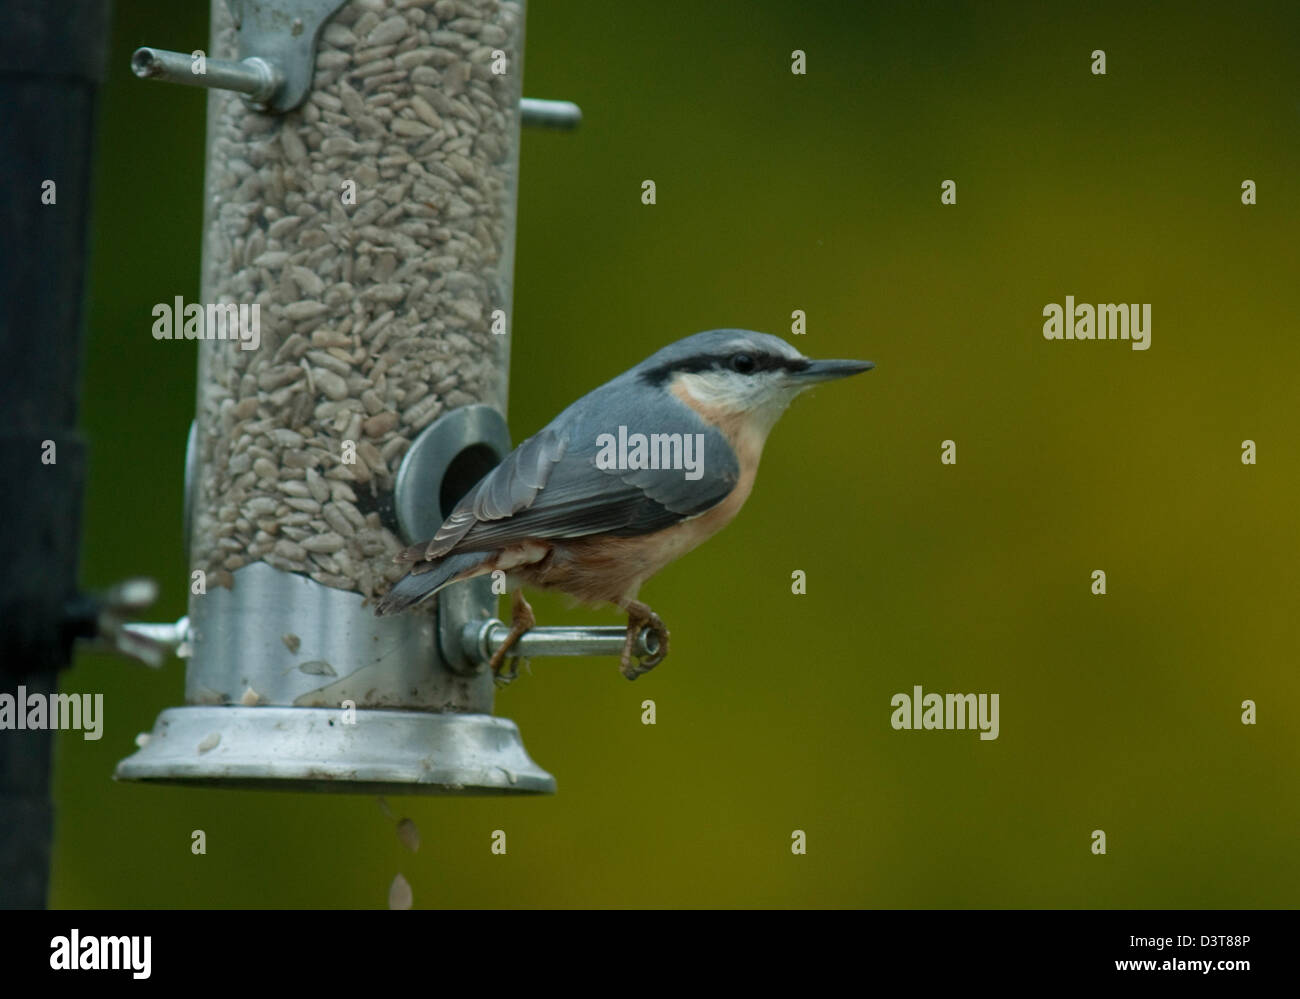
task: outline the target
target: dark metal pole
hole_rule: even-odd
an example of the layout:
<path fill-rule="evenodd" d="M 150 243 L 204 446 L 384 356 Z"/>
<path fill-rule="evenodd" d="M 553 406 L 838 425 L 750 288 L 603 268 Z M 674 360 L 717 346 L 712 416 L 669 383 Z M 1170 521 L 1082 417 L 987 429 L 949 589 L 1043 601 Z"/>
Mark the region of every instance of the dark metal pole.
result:
<path fill-rule="evenodd" d="M 73 637 L 87 626 L 78 608 L 77 579 L 85 448 L 76 434 L 95 115 L 109 28 L 109 0 L 8 0 L 0 3 L 0 339 L 0 693 L 52 694 L 57 686 L 57 670 L 69 664 Z M 4 729 L 0 731 L 0 908 L 34 908 L 46 905 L 53 810 L 49 787 L 53 731 Z"/>

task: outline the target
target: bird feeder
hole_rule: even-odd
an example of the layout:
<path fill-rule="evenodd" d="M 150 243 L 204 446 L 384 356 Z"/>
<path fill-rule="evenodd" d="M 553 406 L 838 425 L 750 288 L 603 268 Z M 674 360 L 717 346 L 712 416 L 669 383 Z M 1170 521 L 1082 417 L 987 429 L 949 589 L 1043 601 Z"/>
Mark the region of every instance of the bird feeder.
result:
<path fill-rule="evenodd" d="M 185 465 L 190 578 L 185 705 L 164 710 L 139 750 L 117 766 L 118 779 L 224 786 L 396 793 L 553 793 L 555 780 L 528 757 L 514 722 L 492 715 L 494 682 L 483 661 L 504 634 L 487 578 L 452 587 L 432 611 L 376 618 L 372 601 L 403 573 L 392 556 L 406 545 L 430 537 L 459 498 L 510 450 L 505 418 L 521 105 L 524 4 L 510 0 L 350 0 L 212 0 L 212 48 L 189 55 L 143 48 L 132 57 L 136 74 L 209 87 L 201 304 L 176 302 L 169 335 L 199 340 L 197 409 Z M 520 652 L 593 652 L 620 642 L 622 628 L 536 635 Z M 548 102 L 523 106 L 540 124 L 573 124 L 576 107 Z"/>

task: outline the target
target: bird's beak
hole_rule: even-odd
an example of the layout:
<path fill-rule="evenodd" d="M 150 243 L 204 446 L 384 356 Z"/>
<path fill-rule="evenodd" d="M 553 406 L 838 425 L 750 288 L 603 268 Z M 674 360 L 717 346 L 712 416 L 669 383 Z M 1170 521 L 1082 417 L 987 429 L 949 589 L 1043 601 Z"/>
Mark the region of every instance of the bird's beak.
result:
<path fill-rule="evenodd" d="M 794 380 L 801 384 L 810 384 L 842 378 L 870 370 L 875 366 L 873 362 L 853 360 L 811 360 L 807 368 L 793 375 Z"/>

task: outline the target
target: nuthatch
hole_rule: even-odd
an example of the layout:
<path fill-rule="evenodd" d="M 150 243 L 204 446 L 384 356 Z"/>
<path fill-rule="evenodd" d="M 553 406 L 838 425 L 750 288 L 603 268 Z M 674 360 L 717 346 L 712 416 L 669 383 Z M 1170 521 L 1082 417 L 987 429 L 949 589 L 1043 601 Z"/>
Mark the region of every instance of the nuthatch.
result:
<path fill-rule="evenodd" d="M 807 359 L 779 337 L 742 330 L 724 329 L 698 333 L 669 345 L 572 404 L 541 431 L 521 444 L 461 500 L 431 540 L 408 548 L 395 559 L 412 567 L 375 606 L 380 615 L 406 610 L 453 583 L 501 570 L 513 594 L 512 627 L 489 663 L 499 679 L 506 651 L 537 622 L 519 587 L 525 585 L 562 591 L 586 603 L 613 603 L 628 614 L 627 636 L 620 659 L 622 674 L 631 680 L 663 660 L 669 635 L 659 616 L 637 598 L 640 586 L 652 575 L 720 530 L 735 516 L 750 494 L 767 434 L 795 395 L 815 384 L 870 370 L 871 361 Z M 634 644 L 647 625 L 658 643 L 651 654 L 633 663 Z"/>

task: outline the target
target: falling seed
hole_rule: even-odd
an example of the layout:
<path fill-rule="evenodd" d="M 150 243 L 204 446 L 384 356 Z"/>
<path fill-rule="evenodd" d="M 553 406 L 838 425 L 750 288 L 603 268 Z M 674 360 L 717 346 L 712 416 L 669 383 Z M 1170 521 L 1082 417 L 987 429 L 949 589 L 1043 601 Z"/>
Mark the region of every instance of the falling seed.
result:
<path fill-rule="evenodd" d="M 139 748 L 143 748 L 151 741 L 151 733 L 141 732 L 135 738 L 135 745 Z"/>
<path fill-rule="evenodd" d="M 391 884 L 388 895 L 388 906 L 390 910 L 409 910 L 413 903 L 413 893 L 411 887 L 403 875 L 399 873 L 394 878 Z"/>
<path fill-rule="evenodd" d="M 414 821 L 409 818 L 403 818 L 396 824 L 396 831 L 399 841 L 409 850 L 413 853 L 418 852 L 420 841 L 419 831 Z"/>
<path fill-rule="evenodd" d="M 215 748 L 221 742 L 221 735 L 218 733 L 211 733 L 202 740 L 198 745 L 197 749 L 200 754 L 204 754 Z"/>
<path fill-rule="evenodd" d="M 287 633 L 282 636 L 282 642 L 291 653 L 297 653 L 301 645 L 301 639 L 295 634 L 291 633 Z"/>

